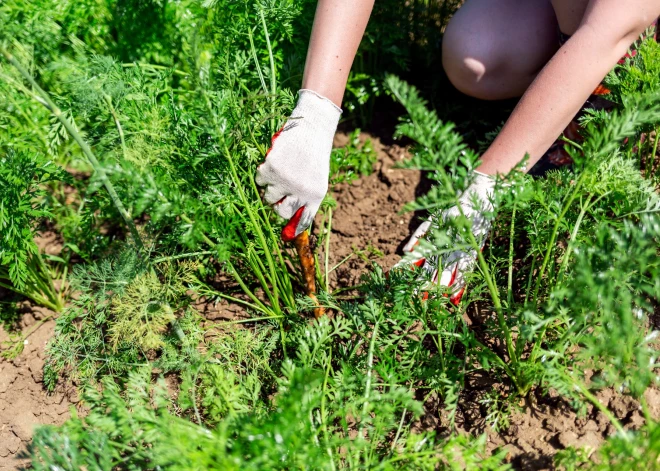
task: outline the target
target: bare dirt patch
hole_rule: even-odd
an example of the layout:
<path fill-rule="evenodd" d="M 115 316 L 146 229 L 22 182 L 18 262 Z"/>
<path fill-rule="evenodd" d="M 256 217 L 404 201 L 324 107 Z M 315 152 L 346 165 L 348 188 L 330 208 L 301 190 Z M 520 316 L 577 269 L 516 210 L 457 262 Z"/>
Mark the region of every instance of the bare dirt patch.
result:
<path fill-rule="evenodd" d="M 485 418 L 488 413 L 485 406 L 479 403 L 479 398 L 483 397 L 484 389 L 469 384 L 460 403 L 457 424 L 460 430 L 477 434 L 486 432 L 488 439 L 488 447 L 490 451 L 504 447 L 508 452 L 508 459 L 516 469 L 529 470 L 554 470 L 553 457 L 557 452 L 570 446 L 577 448 L 585 447 L 592 454 L 610 436 L 616 433 L 615 428 L 604 414 L 590 404 L 586 408 L 586 413 L 582 416 L 564 399 L 551 392 L 545 396 L 539 391 L 533 392 L 527 400 L 520 402 L 509 418 L 509 426 L 500 432 L 495 431 L 486 424 Z M 609 388 L 594 393 L 599 401 L 608 407 L 627 430 L 637 430 L 645 423 L 640 404 L 628 396 L 622 396 Z M 660 417 L 660 391 L 656 388 L 649 388 L 644 395 L 655 418 Z"/>
<path fill-rule="evenodd" d="M 31 439 L 35 427 L 46 424 L 62 424 L 69 416 L 70 407 L 78 402 L 75 392 L 61 389 L 53 393 L 48 393 L 43 384 L 44 347 L 53 334 L 55 321 L 50 318 L 25 339 L 23 352 L 14 359 L 10 360 L 0 357 L 0 471 L 14 470 L 27 465 L 28 461 L 19 457 Z M 47 316 L 52 315 L 50 311 L 37 307 L 31 307 L 26 303 L 19 327 L 21 332 L 26 332 Z M 10 341 L 10 336 L 4 328 L 0 328 L 0 342 Z"/>
<path fill-rule="evenodd" d="M 404 146 L 396 145 L 384 145 L 379 138 L 362 133 L 360 137 L 362 141 L 370 139 L 378 157 L 373 173 L 350 184 L 337 185 L 334 189 L 333 196 L 337 202 L 333 217 L 330 244 L 330 267 L 334 267 L 349 256 L 347 261 L 334 271 L 330 277 L 331 288 L 355 286 L 360 283 L 360 277 L 369 270 L 372 262 L 376 262 L 387 270 L 400 260 L 402 247 L 422 219 L 415 213 L 401 213 L 403 206 L 428 190 L 431 186 L 422 172 L 395 168 L 396 163 L 409 156 Z M 339 132 L 335 137 L 335 147 L 341 147 L 347 143 L 348 135 Z M 318 216 L 317 223 L 321 222 Z"/>

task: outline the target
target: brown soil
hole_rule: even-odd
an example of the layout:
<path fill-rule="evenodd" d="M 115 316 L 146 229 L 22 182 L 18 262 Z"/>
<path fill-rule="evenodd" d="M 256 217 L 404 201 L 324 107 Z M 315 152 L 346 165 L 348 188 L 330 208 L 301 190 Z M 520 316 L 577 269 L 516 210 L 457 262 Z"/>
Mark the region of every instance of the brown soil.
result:
<path fill-rule="evenodd" d="M 27 460 L 20 458 L 20 453 L 25 450 L 36 426 L 46 424 L 62 424 L 69 416 L 69 408 L 78 402 L 74 392 L 60 390 L 51 394 L 46 391 L 43 384 L 44 347 L 54 332 L 54 321 L 50 318 L 25 339 L 23 352 L 11 361 L 0 357 L 0 471 L 14 470 L 27 464 Z M 53 313 L 45 308 L 25 306 L 20 325 L 21 332 L 26 332 L 47 316 Z M 10 335 L 0 327 L 0 343 L 10 340 Z"/>
<path fill-rule="evenodd" d="M 410 213 L 400 214 L 403 205 L 428 190 L 429 184 L 421 172 L 393 168 L 396 163 L 406 156 L 406 149 L 398 145 L 383 145 L 379 139 L 363 134 L 360 139 L 370 138 L 378 155 L 374 173 L 351 184 L 338 185 L 333 194 L 338 204 L 334 211 L 330 247 L 330 268 L 349 257 L 330 277 L 332 288 L 357 285 L 374 261 L 387 270 L 400 259 L 402 245 L 424 216 Z M 509 427 L 499 433 L 490 428 L 485 419 L 488 412 L 480 402 L 489 390 L 504 387 L 488 378 L 469 378 L 460 402 L 456 417 L 456 429 L 474 434 L 487 433 L 489 451 L 504 446 L 508 451 L 508 459 L 518 469 L 552 469 L 552 458 L 557 451 L 569 446 L 597 447 L 614 431 L 604 415 L 589 406 L 586 416 L 579 417 L 566 401 L 553 395 L 532 397 L 529 401 L 519 404 L 509 417 Z M 60 391 L 48 395 L 43 385 L 44 346 L 53 333 L 54 321 L 50 319 L 29 337 L 23 352 L 14 361 L 0 359 L 0 471 L 13 470 L 28 463 L 19 455 L 31 438 L 34 427 L 40 424 L 60 424 L 69 416 L 68 410 L 79 402 L 73 391 Z M 598 398 L 629 428 L 638 428 L 643 422 L 639 404 L 608 389 L 598 393 Z M 244 318 L 246 314 L 242 308 L 224 301 L 216 304 L 200 300 L 195 306 L 209 322 Z M 448 433 L 447 422 L 442 406 L 431 398 L 426 404 L 427 411 L 415 428 L 437 431 L 441 435 Z M 29 307 L 27 303 L 19 328 L 24 332 L 51 313 L 45 309 Z M 645 396 L 654 416 L 660 418 L 660 390 L 650 388 Z M 39 243 L 47 253 L 58 253 L 56 236 L 46 234 Z M 335 139 L 336 147 L 347 143 L 346 134 L 338 133 Z M 8 340 L 8 334 L 0 327 L 0 341 Z"/>
<path fill-rule="evenodd" d="M 30 441 L 35 427 L 47 424 L 61 424 L 68 418 L 70 408 L 79 402 L 75 391 L 71 387 L 67 390 L 61 388 L 53 393 L 47 393 L 43 383 L 44 347 L 53 334 L 55 323 L 52 311 L 41 307 L 33 306 L 25 300 L 18 309 L 19 315 L 16 325 L 0 326 L 0 351 L 15 345 L 15 340 L 25 334 L 23 351 L 14 359 L 0 358 L 0 471 L 14 470 L 26 465 L 28 461 L 20 456 Z M 35 241 L 42 252 L 58 256 L 62 248 L 60 237 L 54 231 L 45 231 Z M 1 292 L 0 297 L 9 293 Z"/>
<path fill-rule="evenodd" d="M 597 449 L 607 437 L 613 435 L 616 431 L 604 414 L 589 404 L 585 416 L 580 416 L 567 401 L 553 394 L 532 396 L 530 401 L 522 402 L 509 418 L 509 427 L 497 433 L 484 422 L 487 412 L 478 402 L 485 392 L 482 388 L 473 389 L 468 385 L 464 400 L 460 403 L 457 423 L 459 428 L 474 434 L 486 433 L 488 438 L 488 447 L 490 451 L 503 447 L 508 451 L 508 458 L 515 468 L 526 470 L 553 470 L 553 457 L 557 452 L 570 446 L 577 448 L 584 447 L 591 453 Z M 644 421 L 640 404 L 628 396 L 621 396 L 609 388 L 595 393 L 598 400 L 612 411 L 626 429 L 636 430 L 643 425 Z M 656 419 L 660 417 L 660 391 L 654 387 L 646 391 L 645 397 L 653 415 Z"/>
<path fill-rule="evenodd" d="M 349 256 L 348 260 L 333 272 L 330 277 L 331 288 L 353 286 L 360 283 L 360 278 L 375 261 L 386 270 L 401 259 L 401 248 L 411 234 L 422 221 L 418 215 L 413 213 L 401 213 L 403 206 L 428 191 L 430 185 L 421 172 L 394 168 L 396 163 L 409 156 L 405 148 L 395 144 L 387 146 L 382 144 L 379 139 L 363 133 L 360 140 L 370 139 L 378 157 L 373 173 L 350 184 L 337 185 L 332 193 L 338 204 L 333 214 L 330 244 L 330 268 L 334 267 Z M 341 147 L 347 143 L 348 135 L 339 132 L 335 137 L 335 147 Z M 317 223 L 322 221 L 319 215 Z"/>

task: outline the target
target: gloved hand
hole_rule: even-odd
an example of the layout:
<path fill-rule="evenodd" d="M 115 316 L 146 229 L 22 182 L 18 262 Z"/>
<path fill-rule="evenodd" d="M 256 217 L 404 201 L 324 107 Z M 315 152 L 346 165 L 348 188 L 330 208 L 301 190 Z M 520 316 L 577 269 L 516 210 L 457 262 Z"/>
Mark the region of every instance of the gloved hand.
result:
<path fill-rule="evenodd" d="M 333 139 L 342 110 L 328 99 L 310 90 L 299 90 L 298 102 L 286 124 L 272 138 L 271 147 L 267 153 L 265 161 L 257 168 L 256 183 L 266 187 L 264 198 L 267 203 L 272 204 L 277 214 L 286 219 L 291 219 L 282 232 L 282 240 L 291 241 L 311 224 L 327 191 L 330 168 L 330 157 Z"/>
<path fill-rule="evenodd" d="M 465 289 L 465 275 L 473 269 L 477 255 L 473 249 L 468 252 L 458 250 L 441 255 L 431 255 L 419 247 L 419 239 L 424 237 L 434 220 L 430 218 L 419 226 L 403 249 L 404 253 L 412 253 L 415 258 L 414 265 L 420 267 L 428 273 L 433 282 L 451 288 L 450 302 L 457 305 L 460 301 Z M 471 228 L 475 238 L 482 249 L 490 230 L 491 222 L 485 217 L 484 212 L 490 212 L 493 208 L 491 200 L 495 183 L 495 179 L 491 176 L 476 172 L 476 178 L 459 199 L 464 215 L 472 221 Z M 458 207 L 452 207 L 442 213 L 442 218 L 455 217 L 459 215 Z M 474 208 L 472 201 L 476 200 L 480 204 Z"/>

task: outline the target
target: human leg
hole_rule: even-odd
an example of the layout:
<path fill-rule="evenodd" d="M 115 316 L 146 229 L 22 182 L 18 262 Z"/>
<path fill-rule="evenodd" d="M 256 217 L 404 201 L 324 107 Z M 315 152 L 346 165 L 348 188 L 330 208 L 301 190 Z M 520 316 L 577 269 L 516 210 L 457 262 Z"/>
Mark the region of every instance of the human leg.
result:
<path fill-rule="evenodd" d="M 557 50 L 557 23 L 550 0 L 467 0 L 454 16 L 448 25 L 443 39 L 442 58 L 444 68 L 450 80 L 460 91 L 478 98 L 491 100 L 511 98 L 522 95 L 538 73 Z"/>

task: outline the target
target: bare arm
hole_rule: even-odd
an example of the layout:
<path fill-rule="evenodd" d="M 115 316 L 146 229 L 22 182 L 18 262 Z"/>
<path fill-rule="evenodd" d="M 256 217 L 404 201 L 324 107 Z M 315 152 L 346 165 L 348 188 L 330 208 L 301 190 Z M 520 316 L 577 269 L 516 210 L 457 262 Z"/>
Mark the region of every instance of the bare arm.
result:
<path fill-rule="evenodd" d="M 302 87 L 316 92 L 326 97 L 340 107 L 351 67 L 364 32 L 370 15 L 373 8 L 374 0 L 319 0 L 316 12 L 307 55 Z"/>
<path fill-rule="evenodd" d="M 626 52 L 630 45 L 660 13 L 660 0 L 591 0 L 580 25 L 574 35 L 551 59 L 529 87 L 498 136 L 483 156 L 481 165 L 478 170 L 487 174 L 508 173 L 527 153 L 531 154 L 528 169 L 538 160 L 560 134 L 603 78 Z"/>

